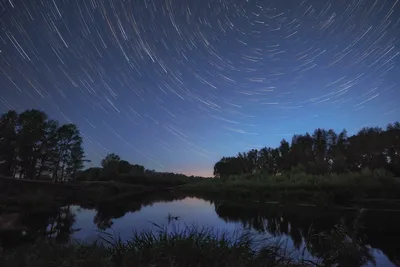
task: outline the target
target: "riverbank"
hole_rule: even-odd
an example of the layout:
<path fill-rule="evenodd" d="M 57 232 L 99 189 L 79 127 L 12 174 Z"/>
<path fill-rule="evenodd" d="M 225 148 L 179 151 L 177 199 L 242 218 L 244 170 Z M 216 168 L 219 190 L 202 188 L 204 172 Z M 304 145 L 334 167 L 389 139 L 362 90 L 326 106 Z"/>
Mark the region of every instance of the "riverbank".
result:
<path fill-rule="evenodd" d="M 376 208 L 384 207 L 388 209 L 400 209 L 400 183 L 394 178 L 385 173 L 369 172 L 349 173 L 341 175 L 307 175 L 303 173 L 288 173 L 278 176 L 249 175 L 241 176 L 233 176 L 226 179 L 216 179 L 188 180 L 173 186 L 165 182 L 159 185 L 151 181 L 146 184 L 142 180 L 139 184 L 132 178 L 130 183 L 118 181 L 78 181 L 62 184 L 50 182 L 24 180 L 4 178 L 0 179 L 0 212 L 5 209 L 13 211 L 21 209 L 28 210 L 46 209 L 58 206 L 75 204 L 94 207 L 99 206 L 116 206 L 151 196 L 164 195 L 177 198 L 187 196 L 192 196 L 213 199 L 262 203 L 296 204 L 325 206 L 348 206 L 367 207 L 372 206 Z"/>
<path fill-rule="evenodd" d="M 295 174 L 286 174 L 279 176 L 266 176 L 258 175 L 234 176 L 227 179 L 208 179 L 195 183 L 187 184 L 179 187 L 179 191 L 197 196 L 224 199 L 229 200 L 255 202 L 278 202 L 282 204 L 286 204 L 297 203 L 327 206 L 338 205 L 346 206 L 357 205 L 379 204 L 384 205 L 389 202 L 391 206 L 396 206 L 400 207 L 397 203 L 400 198 L 400 183 L 394 178 L 381 173 L 351 173 L 340 175 L 317 175 Z"/>
<path fill-rule="evenodd" d="M 50 182 L 24 180 L 4 178 L 0 178 L 0 214 L 2 210 L 12 211 L 14 210 L 45 210 L 64 205 L 76 204 L 87 205 L 95 205 L 109 201 L 115 201 L 124 196 L 136 196 L 138 197 L 152 193 L 157 192 L 158 188 L 150 186 L 137 185 L 118 182 L 108 181 L 80 182 L 62 184 Z"/>
<path fill-rule="evenodd" d="M 161 230 L 157 233 L 149 232 L 134 233 L 132 238 L 128 242 L 123 242 L 111 236 L 104 236 L 101 243 L 81 244 L 74 244 L 60 245 L 48 240 L 26 245 L 10 251 L 0 251 L 0 265 L 4 267 L 25 266 L 33 267 L 74 266 L 88 267 L 94 266 L 98 267 L 105 266 L 109 267 L 142 266 L 169 266 L 180 267 L 239 266 L 317 266 L 312 262 L 290 257 L 277 245 L 265 243 L 259 251 L 252 248 L 253 241 L 251 235 L 242 233 L 234 236 L 214 232 L 204 228 L 200 230 L 193 228 L 188 228 L 182 231 L 171 233 Z"/>

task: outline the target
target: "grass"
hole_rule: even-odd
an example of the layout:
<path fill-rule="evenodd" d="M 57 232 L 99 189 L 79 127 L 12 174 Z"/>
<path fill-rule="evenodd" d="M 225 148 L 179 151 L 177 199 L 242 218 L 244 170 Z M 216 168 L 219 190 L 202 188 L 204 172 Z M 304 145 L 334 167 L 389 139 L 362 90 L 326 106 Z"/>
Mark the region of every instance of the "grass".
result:
<path fill-rule="evenodd" d="M 383 172 L 378 171 L 372 172 L 365 170 L 360 173 L 349 173 L 340 175 L 336 174 L 324 175 L 310 175 L 302 173 L 286 173 L 279 176 L 264 175 L 260 174 L 250 175 L 233 176 L 223 179 L 206 179 L 202 181 L 185 185 L 180 187 L 182 191 L 196 195 L 203 196 L 216 197 L 226 199 L 237 199 L 253 201 L 277 201 L 285 203 L 310 203 L 324 205 L 343 205 L 352 204 L 359 199 L 372 199 L 376 198 L 389 199 L 395 199 L 400 198 L 400 185 L 389 175 Z"/>
<path fill-rule="evenodd" d="M 223 233 L 217 233 L 208 228 L 199 229 L 188 227 L 180 231 L 170 232 L 163 230 L 156 232 L 148 232 L 134 233 L 129 241 L 123 242 L 119 239 L 109 235 L 103 236 L 103 242 L 88 244 L 71 243 L 64 245 L 44 241 L 24 246 L 12 251 L 4 251 L 0 253 L 0 266 L 5 267 L 17 266 L 42 267 L 59 266 L 63 267 L 72 266 L 88 267 L 95 266 L 119 267 L 132 266 L 143 267 L 168 266 L 181 267 L 244 266 L 316 266 L 311 262 L 299 259 L 292 259 L 276 245 L 266 243 L 261 249 L 254 249 L 252 235 L 244 233 L 235 235 Z"/>

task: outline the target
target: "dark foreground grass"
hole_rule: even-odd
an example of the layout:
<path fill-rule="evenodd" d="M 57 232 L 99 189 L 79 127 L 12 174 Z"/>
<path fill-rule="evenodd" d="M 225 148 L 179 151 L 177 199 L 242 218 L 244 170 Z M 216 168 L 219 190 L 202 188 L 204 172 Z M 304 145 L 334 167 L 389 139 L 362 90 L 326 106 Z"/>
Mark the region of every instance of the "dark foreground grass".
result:
<path fill-rule="evenodd" d="M 276 245 L 268 244 L 261 249 L 255 250 L 252 237 L 248 234 L 240 234 L 235 238 L 231 235 L 220 233 L 205 229 L 199 230 L 192 227 L 182 231 L 170 233 L 163 231 L 156 233 L 149 232 L 135 233 L 129 241 L 125 242 L 110 236 L 105 236 L 102 242 L 90 244 L 74 244 L 62 245 L 44 241 L 24 246 L 12 251 L 4 251 L 0 253 L 0 267 L 51 267 L 55 266 L 60 267 L 74 266 L 81 267 L 100 267 L 104 266 L 123 267 L 127 266 L 148 267 L 164 266 L 169 267 L 201 267 L 250 266 L 254 267 L 269 266 L 316 266 L 312 262 L 296 259 L 292 259 Z"/>

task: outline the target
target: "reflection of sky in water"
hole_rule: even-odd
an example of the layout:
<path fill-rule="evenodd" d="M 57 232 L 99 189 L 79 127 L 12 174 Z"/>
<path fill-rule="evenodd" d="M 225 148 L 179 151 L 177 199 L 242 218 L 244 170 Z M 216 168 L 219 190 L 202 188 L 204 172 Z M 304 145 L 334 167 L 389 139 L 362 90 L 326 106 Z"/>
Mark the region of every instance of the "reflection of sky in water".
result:
<path fill-rule="evenodd" d="M 113 224 L 111 228 L 106 230 L 107 233 L 118 236 L 123 240 L 129 239 L 132 235 L 132 231 L 151 230 L 155 231 L 159 230 L 154 224 L 167 228 L 171 231 L 182 229 L 186 226 L 194 226 L 200 228 L 205 227 L 209 227 L 216 231 L 230 233 L 233 237 L 238 231 L 243 229 L 241 222 L 226 222 L 218 216 L 215 211 L 214 204 L 204 200 L 193 198 L 186 198 L 169 202 L 160 202 L 144 207 L 139 211 L 126 213 L 124 216 L 117 219 L 113 219 Z M 93 241 L 97 239 L 99 235 L 98 229 L 96 225 L 93 221 L 96 211 L 94 210 L 83 209 L 76 206 L 71 208 L 76 215 L 76 221 L 73 227 L 75 229 L 82 229 L 74 234 L 73 238 L 83 241 Z M 263 239 L 267 238 L 272 243 L 278 243 L 285 247 L 287 251 L 292 252 L 292 255 L 302 257 L 307 259 L 311 256 L 306 252 L 303 254 L 304 243 L 301 247 L 300 250 L 296 251 L 292 240 L 286 236 L 278 236 L 274 237 L 267 233 L 260 233 L 250 228 L 250 233 L 258 233 L 257 238 Z M 394 266 L 380 250 L 376 249 L 372 249 L 372 253 L 376 261 L 376 266 Z M 174 216 L 178 216 L 179 220 L 168 223 L 168 215 Z"/>
<path fill-rule="evenodd" d="M 376 249 L 372 249 L 372 254 L 374 257 L 376 262 L 376 266 L 395 266 L 380 250 Z M 370 266 L 374 266 L 371 264 L 367 265 Z"/>
<path fill-rule="evenodd" d="M 167 227 L 171 230 L 178 227 L 181 228 L 186 225 L 199 227 L 208 226 L 217 229 L 232 232 L 242 228 L 240 223 L 228 222 L 223 221 L 216 213 L 214 209 L 214 205 L 207 201 L 191 198 L 166 203 L 162 202 L 147 206 L 136 212 L 129 212 L 122 217 L 113 220 L 112 228 L 105 231 L 112 234 L 116 233 L 124 240 L 129 239 L 133 231 L 148 230 L 157 230 L 156 224 L 163 227 Z M 98 235 L 96 225 L 92 222 L 97 211 L 81 209 L 77 211 L 76 222 L 73 228 L 82 228 L 82 230 L 74 234 L 74 238 L 82 240 L 93 239 Z M 174 216 L 178 216 L 179 220 L 168 224 L 168 214 Z M 78 209 L 74 206 L 73 210 Z"/>

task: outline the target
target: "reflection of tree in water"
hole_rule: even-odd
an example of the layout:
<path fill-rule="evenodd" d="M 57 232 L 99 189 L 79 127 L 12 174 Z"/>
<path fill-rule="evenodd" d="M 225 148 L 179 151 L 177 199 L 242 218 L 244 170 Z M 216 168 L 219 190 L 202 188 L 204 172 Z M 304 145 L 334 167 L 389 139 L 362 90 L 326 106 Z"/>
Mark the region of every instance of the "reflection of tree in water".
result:
<path fill-rule="evenodd" d="M 52 239 L 62 243 L 70 240 L 70 236 L 79 229 L 72 229 L 75 222 L 75 215 L 69 206 L 56 208 L 44 211 L 27 212 L 27 211 L 19 213 L 19 219 L 18 223 L 21 229 L 9 231 L 5 231 L 0 234 L 0 243 L 3 248 L 11 248 L 22 244 L 26 242 L 33 242 L 39 239 Z"/>
<path fill-rule="evenodd" d="M 112 227 L 113 223 L 112 218 L 108 217 L 106 214 L 101 211 L 97 211 L 96 215 L 94 216 L 93 223 L 101 230 L 105 230 Z"/>
<path fill-rule="evenodd" d="M 6 231 L 0 231 L 0 247 L 7 248 L 11 248 L 27 242 L 33 242 L 38 239 L 47 238 L 56 240 L 58 242 L 68 242 L 73 234 L 80 229 L 73 229 L 76 217 L 70 205 L 63 207 L 55 207 L 47 210 L 39 211 L 37 210 L 33 212 L 29 211 L 21 211 L 20 215 L 19 224 L 24 227 L 21 229 Z M 156 202 L 168 202 L 185 198 L 185 196 L 177 197 L 173 195 L 159 194 L 155 196 L 147 196 L 147 198 L 128 198 L 117 202 L 107 203 L 95 206 L 80 206 L 83 208 L 94 209 L 98 210 L 94 218 L 94 222 L 100 230 L 105 230 L 113 226 L 113 220 L 122 217 L 128 212 L 135 212 L 146 206 L 154 204 Z M 23 229 L 26 233 L 25 235 L 21 234 Z"/>
<path fill-rule="evenodd" d="M 129 212 L 133 213 L 139 211 L 144 207 L 153 205 L 155 203 L 165 202 L 166 203 L 171 201 L 184 199 L 187 196 L 178 197 L 174 195 L 163 194 L 159 195 L 152 195 L 145 198 L 135 199 L 130 199 L 128 198 L 124 200 L 116 202 L 106 203 L 101 204 L 95 207 L 97 211 L 93 221 L 100 230 L 105 230 L 112 227 L 114 219 L 117 219 L 122 217 Z"/>
<path fill-rule="evenodd" d="M 73 229 L 74 224 L 76 219 L 75 220 L 76 215 L 72 212 L 70 206 L 66 206 L 59 209 L 57 215 L 49 217 L 49 225 L 46 229 L 46 234 L 48 238 L 54 238 L 56 241 L 64 243 L 69 241 L 72 234 L 80 230 L 78 229 Z"/>
<path fill-rule="evenodd" d="M 295 248 L 300 249 L 303 243 L 311 255 L 322 260 L 322 263 L 329 266 L 335 264 L 350 266 L 360 266 L 374 261 L 369 247 L 370 235 L 379 238 L 379 233 L 367 232 L 356 219 L 358 218 L 357 214 L 353 212 L 328 213 L 320 210 L 302 208 L 287 209 L 277 206 L 262 207 L 233 205 L 229 203 L 215 203 L 216 212 L 220 217 L 226 221 L 231 221 L 240 222 L 246 228 L 252 228 L 260 232 L 267 232 L 273 236 L 287 236 L 291 238 L 294 244 Z M 393 256 L 388 258 L 393 260 Z M 357 222 L 355 226 L 353 222 Z"/>

